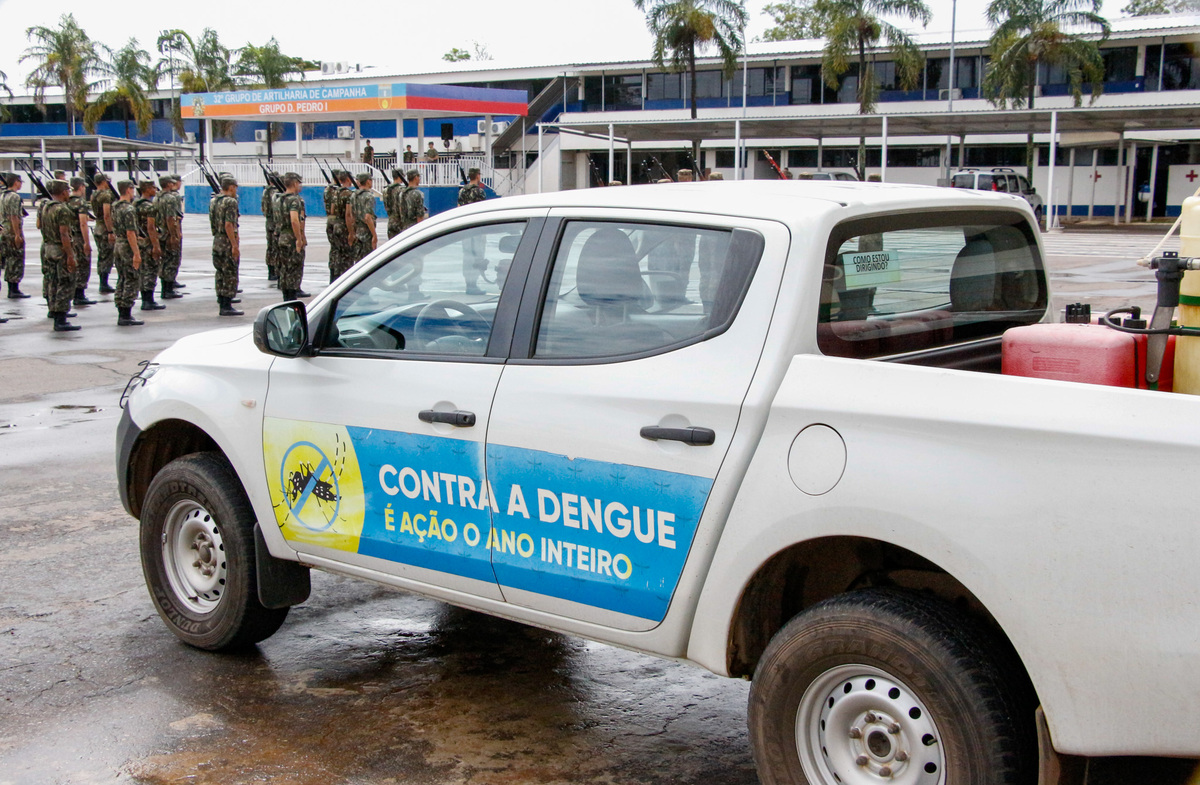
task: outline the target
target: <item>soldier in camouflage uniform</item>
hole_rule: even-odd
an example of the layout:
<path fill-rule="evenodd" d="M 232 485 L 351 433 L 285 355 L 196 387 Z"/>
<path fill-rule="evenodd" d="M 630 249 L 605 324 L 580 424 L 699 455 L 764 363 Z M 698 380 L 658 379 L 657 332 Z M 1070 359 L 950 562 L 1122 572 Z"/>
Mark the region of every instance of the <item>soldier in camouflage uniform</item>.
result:
<path fill-rule="evenodd" d="M 108 177 L 102 173 L 97 173 L 92 180 L 96 187 L 91 200 L 91 207 L 94 218 L 93 237 L 95 244 L 95 269 L 99 279 L 99 294 L 110 294 L 115 292 L 108 279 L 114 264 L 114 255 L 115 237 L 112 211 L 116 196 Z"/>
<path fill-rule="evenodd" d="M 139 290 L 142 259 L 137 233 L 138 229 L 136 211 L 132 202 L 136 188 L 133 180 L 124 180 L 117 183 L 118 200 L 111 203 L 110 216 L 113 229 L 113 256 L 118 277 L 114 293 L 114 303 L 118 311 L 118 326 L 138 326 L 144 323 L 132 317 L 131 311 Z"/>
<path fill-rule="evenodd" d="M 358 187 L 348 208 L 347 219 L 348 226 L 353 221 L 354 231 L 354 242 L 351 254 L 351 264 L 356 263 L 377 247 L 377 240 L 375 206 L 375 197 L 372 187 L 372 176 L 368 173 L 360 173 L 356 179 Z"/>
<path fill-rule="evenodd" d="M 485 238 L 481 235 L 471 237 L 466 242 L 463 270 L 467 294 L 484 294 L 478 283 L 479 279 L 486 271 L 488 264 L 485 255 Z M 458 197 L 458 206 L 463 206 L 483 201 L 487 198 L 480 181 L 481 171 L 477 168 L 470 168 L 467 174 L 469 180 L 460 190 Z"/>
<path fill-rule="evenodd" d="M 283 175 L 283 183 L 287 189 L 282 196 L 279 207 L 279 285 L 285 301 L 296 299 L 301 296 L 301 285 L 307 240 L 305 228 L 306 216 L 306 209 L 304 201 L 300 194 L 302 183 L 300 175 L 292 171 Z"/>
<path fill-rule="evenodd" d="M 91 305 L 97 303 L 87 298 L 86 291 L 91 273 L 92 254 L 88 224 L 91 217 L 90 205 L 86 199 L 86 180 L 81 177 L 74 177 L 69 182 L 71 192 L 67 202 L 73 217 L 71 232 L 74 256 L 76 260 L 75 286 L 73 304 L 79 306 Z"/>
<path fill-rule="evenodd" d="M 424 220 L 427 216 L 423 195 L 419 188 L 421 177 L 417 169 L 412 169 L 407 174 L 409 188 L 404 191 L 401 201 L 401 217 L 402 231 Z"/>
<path fill-rule="evenodd" d="M 241 316 L 245 312 L 232 308 L 237 291 L 240 260 L 240 238 L 238 232 L 240 214 L 237 195 L 238 187 L 237 181 L 231 175 L 220 179 L 221 194 L 215 197 L 210 214 L 211 227 L 214 239 L 212 253 L 214 267 L 216 271 L 215 286 L 221 316 Z"/>
<path fill-rule="evenodd" d="M 331 247 L 329 261 L 331 283 L 335 280 L 353 265 L 352 246 L 354 231 L 354 220 L 349 208 L 353 193 L 351 189 L 352 181 L 350 173 L 344 170 L 337 173 L 339 187 L 332 201 L 332 209 L 327 220 L 327 228 L 332 227 Z"/>
<path fill-rule="evenodd" d="M 159 272 L 163 256 L 161 238 L 161 230 L 158 225 L 157 210 L 154 200 L 158 189 L 157 183 L 150 181 L 144 181 L 138 184 L 139 198 L 133 202 L 138 221 L 138 238 L 142 261 L 139 271 L 140 275 L 141 310 L 151 311 L 166 309 L 165 305 L 155 301 L 155 293 L 158 286 Z"/>
<path fill-rule="evenodd" d="M 2 221 L 4 196 L 7 192 L 8 187 L 7 182 L 7 175 L 0 174 L 0 221 Z M 4 257 L 3 230 L 0 226 L 0 273 L 2 273 L 4 265 Z M 8 320 L 0 316 L 0 324 L 6 323 Z"/>
<path fill-rule="evenodd" d="M 182 199 L 179 194 L 180 178 L 173 175 L 165 175 L 159 179 L 163 189 L 155 203 L 157 210 L 157 224 L 160 229 L 163 257 L 160 272 L 163 299 L 180 299 L 183 295 L 176 290 L 182 286 L 176 281 L 181 263 L 182 237 L 181 225 L 183 213 Z"/>
<path fill-rule="evenodd" d="M 19 285 L 24 276 L 25 258 L 25 241 L 22 224 L 25 213 L 19 191 L 23 179 L 14 173 L 9 173 L 6 180 L 8 188 L 0 202 L 0 219 L 3 225 L 0 229 L 0 263 L 3 267 L 5 280 L 8 286 L 7 298 L 12 299 L 24 299 L 30 296 L 20 291 Z"/>
<path fill-rule="evenodd" d="M 401 231 L 401 209 L 400 205 L 403 194 L 406 188 L 402 170 L 398 169 L 391 169 L 393 182 L 388 185 L 383 192 L 383 202 L 388 219 L 387 226 L 387 236 L 389 240 Z"/>
<path fill-rule="evenodd" d="M 278 266 L 279 262 L 278 243 L 277 239 L 279 218 L 276 214 L 277 205 L 275 198 L 280 192 L 269 177 L 264 188 L 261 203 L 261 208 L 264 219 L 267 244 L 266 253 L 266 262 L 269 282 L 278 282 L 279 278 Z M 277 286 L 277 283 L 271 283 L 270 286 Z"/>
<path fill-rule="evenodd" d="M 48 305 L 53 319 L 55 331 L 69 331 L 80 330 L 79 326 L 66 322 L 75 286 L 77 262 L 72 242 L 71 225 L 78 222 L 74 211 L 67 205 L 70 189 L 66 182 L 55 180 L 46 184 L 52 199 L 42 212 L 41 230 L 46 266 Z"/>

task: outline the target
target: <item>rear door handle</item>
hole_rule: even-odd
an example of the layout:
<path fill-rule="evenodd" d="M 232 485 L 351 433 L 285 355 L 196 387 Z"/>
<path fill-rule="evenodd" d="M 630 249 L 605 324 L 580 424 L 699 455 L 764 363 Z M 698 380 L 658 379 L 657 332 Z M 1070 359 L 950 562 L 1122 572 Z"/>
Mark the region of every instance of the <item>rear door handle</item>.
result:
<path fill-rule="evenodd" d="M 640 429 L 641 437 L 653 441 L 668 440 L 679 441 L 689 445 L 698 446 L 708 446 L 715 444 L 715 432 L 711 429 L 698 427 L 678 428 L 670 428 L 654 426 L 646 426 Z"/>
<path fill-rule="evenodd" d="M 445 412 L 446 411 L 424 410 L 419 412 L 419 420 L 428 423 L 443 423 L 458 427 L 473 427 L 476 423 L 476 413 L 460 410 Z"/>

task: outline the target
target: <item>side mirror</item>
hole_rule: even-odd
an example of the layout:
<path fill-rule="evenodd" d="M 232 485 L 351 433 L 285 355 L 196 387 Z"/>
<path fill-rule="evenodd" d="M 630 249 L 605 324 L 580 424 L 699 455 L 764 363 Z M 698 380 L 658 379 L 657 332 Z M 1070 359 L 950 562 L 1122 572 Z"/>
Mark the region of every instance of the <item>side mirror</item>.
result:
<path fill-rule="evenodd" d="M 268 354 L 286 357 L 296 357 L 304 351 L 309 339 L 306 309 L 303 302 L 291 301 L 264 308 L 256 317 L 253 329 L 254 342 L 259 350 Z"/>

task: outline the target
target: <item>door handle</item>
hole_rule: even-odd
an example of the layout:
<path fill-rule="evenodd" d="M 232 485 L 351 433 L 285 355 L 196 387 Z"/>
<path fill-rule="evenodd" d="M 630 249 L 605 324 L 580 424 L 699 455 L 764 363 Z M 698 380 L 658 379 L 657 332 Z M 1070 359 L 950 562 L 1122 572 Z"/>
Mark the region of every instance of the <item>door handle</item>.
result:
<path fill-rule="evenodd" d="M 679 441 L 689 445 L 698 446 L 708 446 L 715 444 L 715 432 L 711 429 L 698 427 L 678 428 L 670 428 L 654 426 L 646 426 L 640 429 L 641 437 L 653 441 L 668 440 Z"/>
<path fill-rule="evenodd" d="M 458 410 L 449 412 L 430 410 L 424 410 L 419 412 L 418 416 L 421 421 L 428 423 L 443 423 L 458 427 L 473 427 L 476 423 L 476 415 L 472 412 Z"/>

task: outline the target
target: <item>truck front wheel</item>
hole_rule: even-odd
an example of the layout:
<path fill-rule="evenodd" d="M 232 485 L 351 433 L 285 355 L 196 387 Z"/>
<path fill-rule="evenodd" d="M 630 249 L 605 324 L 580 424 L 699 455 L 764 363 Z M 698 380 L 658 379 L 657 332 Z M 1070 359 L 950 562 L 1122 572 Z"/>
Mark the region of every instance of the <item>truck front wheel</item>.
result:
<path fill-rule="evenodd" d="M 1003 644 L 985 630 L 940 601 L 897 590 L 871 589 L 844 594 L 814 605 L 789 622 L 771 641 L 756 668 L 749 700 L 749 725 L 759 777 L 767 784 L 850 785 L 1019 785 L 1036 780 L 1032 706 L 1022 698 Z"/>
<path fill-rule="evenodd" d="M 275 632 L 286 618 L 288 608 L 268 609 L 260 603 L 257 591 L 254 534 L 255 517 L 237 476 L 224 457 L 215 453 L 199 453 L 176 459 L 159 471 L 147 490 L 141 516 L 140 547 L 143 571 L 152 599 L 161 618 L 176 636 L 192 646 L 213 651 L 236 649 L 261 641 Z"/>

